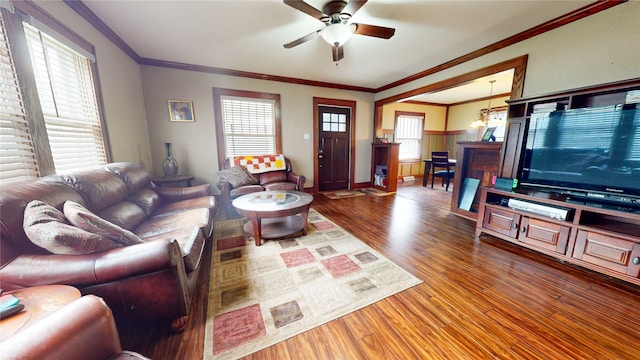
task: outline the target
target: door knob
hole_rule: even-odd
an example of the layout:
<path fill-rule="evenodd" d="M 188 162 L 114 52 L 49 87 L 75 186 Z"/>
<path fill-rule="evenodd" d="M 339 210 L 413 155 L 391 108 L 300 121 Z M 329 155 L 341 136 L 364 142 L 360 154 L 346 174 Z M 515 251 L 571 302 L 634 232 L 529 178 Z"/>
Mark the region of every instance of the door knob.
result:
<path fill-rule="evenodd" d="M 638 265 L 640 265 L 640 257 L 636 257 L 632 260 L 633 264 Z"/>

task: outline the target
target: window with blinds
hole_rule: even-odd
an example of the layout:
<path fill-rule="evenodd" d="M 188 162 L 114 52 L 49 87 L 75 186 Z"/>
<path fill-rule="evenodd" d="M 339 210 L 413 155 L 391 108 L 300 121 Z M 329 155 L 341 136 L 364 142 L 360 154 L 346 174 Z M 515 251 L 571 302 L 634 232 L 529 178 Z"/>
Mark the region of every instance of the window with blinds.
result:
<path fill-rule="evenodd" d="M 102 129 L 96 97 L 90 60 L 50 36 L 27 23 L 23 24 L 30 56 L 36 80 L 36 85 L 44 118 L 52 156 L 56 172 L 60 173 L 105 164 L 107 159 Z"/>
<path fill-rule="evenodd" d="M 275 101 L 270 99 L 249 98 L 223 95 L 220 99 L 221 103 L 222 118 L 224 135 L 226 156 L 270 154 L 276 153 L 276 131 L 275 108 Z"/>
<path fill-rule="evenodd" d="M 396 112 L 396 119 L 394 131 L 395 142 L 400 143 L 399 150 L 399 160 L 417 160 L 422 158 L 422 141 L 424 126 L 424 114 Z"/>
<path fill-rule="evenodd" d="M 4 21 L 0 12 L 0 180 L 15 180 L 33 178 L 40 176 L 32 139 L 16 74 L 6 33 Z"/>

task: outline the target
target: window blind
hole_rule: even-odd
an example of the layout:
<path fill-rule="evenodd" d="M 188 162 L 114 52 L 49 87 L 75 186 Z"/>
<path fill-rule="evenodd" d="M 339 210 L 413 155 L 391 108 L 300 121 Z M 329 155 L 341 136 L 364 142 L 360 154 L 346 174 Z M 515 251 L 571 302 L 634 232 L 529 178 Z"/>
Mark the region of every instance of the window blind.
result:
<path fill-rule="evenodd" d="M 228 156 L 267 154 L 272 154 L 276 152 L 275 115 L 274 108 L 275 102 L 270 100 L 229 96 L 221 96 L 221 105 L 226 154 Z"/>
<path fill-rule="evenodd" d="M 633 117 L 631 129 L 632 134 L 631 137 L 631 143 L 629 157 L 628 155 L 629 160 L 640 161 L 640 104 L 636 104 L 635 109 L 623 110 L 626 112 L 632 113 Z"/>
<path fill-rule="evenodd" d="M 423 121 L 424 117 L 411 115 L 399 115 L 397 118 L 394 132 L 395 137 L 395 141 L 400 143 L 399 150 L 399 160 L 417 159 L 421 158 L 422 151 L 421 146 L 421 142 L 424 125 Z"/>
<path fill-rule="evenodd" d="M 34 178 L 40 175 L 34 150 L 33 142 L 25 113 L 22 97 L 18 83 L 5 28 L 4 22 L 0 12 L 0 121 L 0 180 L 14 180 Z"/>
<path fill-rule="evenodd" d="M 614 132 L 619 122 L 621 106 L 619 105 L 605 107 L 581 109 L 574 109 L 566 110 L 559 125 L 559 131 L 558 146 L 564 148 L 600 148 L 609 149 L 614 136 Z M 593 126 L 594 122 L 599 126 Z"/>
<path fill-rule="evenodd" d="M 107 159 L 102 130 L 94 86 L 90 61 L 61 43 L 27 23 L 23 24 L 36 81 L 36 85 L 43 113 L 55 169 L 59 173 L 105 164 Z"/>

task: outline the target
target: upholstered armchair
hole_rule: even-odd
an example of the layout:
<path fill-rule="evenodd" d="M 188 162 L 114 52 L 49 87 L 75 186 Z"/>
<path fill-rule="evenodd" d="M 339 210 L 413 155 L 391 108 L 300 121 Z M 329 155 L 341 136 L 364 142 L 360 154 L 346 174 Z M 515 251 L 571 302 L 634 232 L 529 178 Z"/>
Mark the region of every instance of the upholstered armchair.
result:
<path fill-rule="evenodd" d="M 225 159 L 224 169 L 217 173 L 220 177 L 217 186 L 221 193 L 222 203 L 227 209 L 230 208 L 232 200 L 242 195 L 260 191 L 280 190 L 303 191 L 306 180 L 305 176 L 296 174 L 292 169 L 291 163 L 289 159 L 281 155 L 277 155 L 284 161 L 284 165 L 265 169 L 259 169 L 255 166 L 239 163 L 238 157 Z M 243 158 L 262 159 L 266 156 L 241 157 Z M 250 170 L 254 170 L 253 174 Z M 269 156 L 273 159 L 274 156 Z"/>
<path fill-rule="evenodd" d="M 149 359 L 137 353 L 122 350 L 120 340 L 111 310 L 101 298 L 92 295 L 88 295 L 78 299 L 38 321 L 0 343 L 0 357 L 7 360 L 12 359 L 62 359 L 73 360 L 77 359 L 142 360 Z"/>

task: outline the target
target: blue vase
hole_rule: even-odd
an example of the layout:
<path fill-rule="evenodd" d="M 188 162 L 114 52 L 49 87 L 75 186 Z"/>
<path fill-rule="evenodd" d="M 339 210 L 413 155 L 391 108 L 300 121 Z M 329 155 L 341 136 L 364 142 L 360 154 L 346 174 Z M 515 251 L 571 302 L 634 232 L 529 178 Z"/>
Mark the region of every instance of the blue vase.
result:
<path fill-rule="evenodd" d="M 162 165 L 165 176 L 174 176 L 178 174 L 178 164 L 172 153 L 172 143 L 164 143 L 166 150 L 166 156 L 164 160 Z"/>

